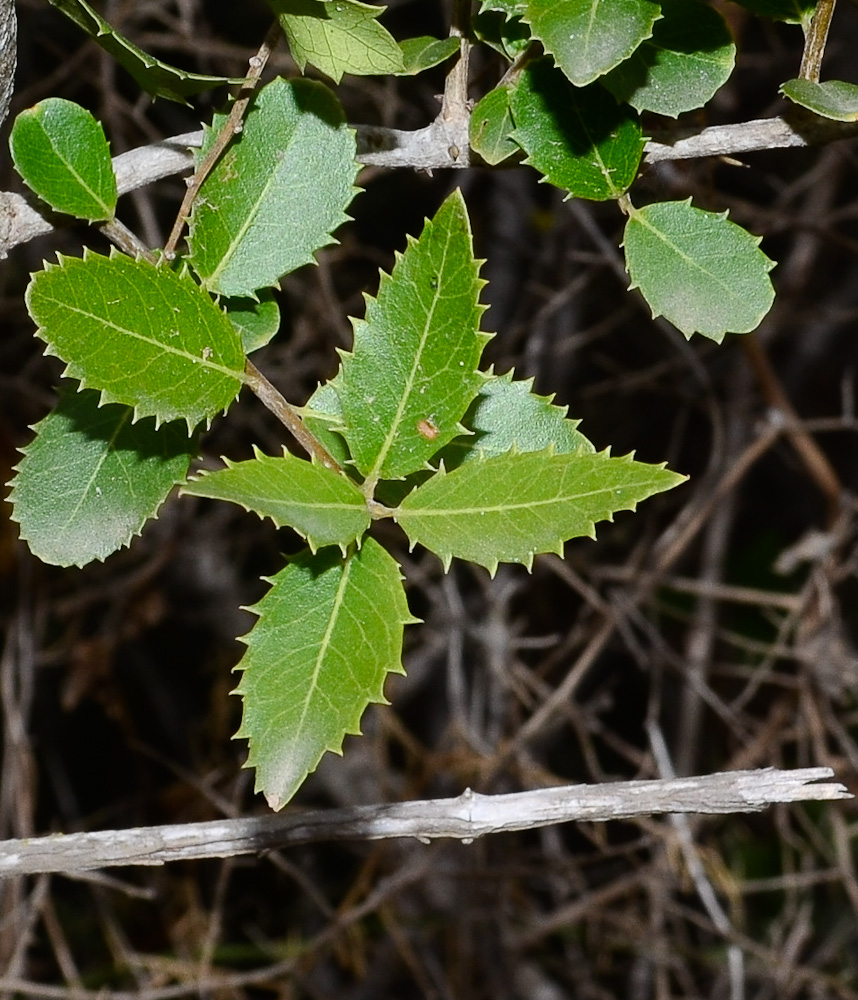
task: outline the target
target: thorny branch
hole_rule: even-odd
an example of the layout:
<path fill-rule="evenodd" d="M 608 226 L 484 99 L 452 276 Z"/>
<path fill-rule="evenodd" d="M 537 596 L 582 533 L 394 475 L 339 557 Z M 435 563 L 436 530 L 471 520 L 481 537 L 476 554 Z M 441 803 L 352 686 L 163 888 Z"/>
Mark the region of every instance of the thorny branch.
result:
<path fill-rule="evenodd" d="M 683 129 L 666 131 L 646 144 L 643 163 L 647 166 L 666 161 L 715 156 L 735 156 L 748 152 L 819 145 L 838 140 L 858 137 L 858 123 L 836 122 L 794 109 L 784 116 L 693 130 Z M 443 113 L 424 129 L 408 131 L 365 125 L 356 125 L 359 162 L 368 166 L 428 170 L 469 166 L 468 146 L 459 146 L 462 122 L 446 122 Z M 187 170 L 194 163 L 190 149 L 201 145 L 202 131 L 180 135 L 121 154 L 113 159 L 119 193 L 124 194 L 158 180 Z M 0 258 L 14 246 L 50 232 L 55 228 L 54 216 L 18 193 L 0 191 Z"/>
<path fill-rule="evenodd" d="M 773 768 L 716 773 L 698 777 L 555 787 L 500 795 L 483 795 L 467 790 L 457 798 L 374 805 L 176 825 L 53 836 L 0 842 L 0 876 L 50 872 L 74 872 L 119 865 L 159 865 L 169 861 L 232 856 L 260 852 L 308 842 L 382 839 L 412 837 L 425 842 L 438 838 L 454 838 L 467 843 L 488 834 L 537 828 L 572 821 L 599 822 L 647 815 L 689 813 L 724 814 L 760 811 L 772 803 L 852 798 L 839 783 L 811 784 L 834 775 L 829 767 L 817 767 L 787 771 Z"/>

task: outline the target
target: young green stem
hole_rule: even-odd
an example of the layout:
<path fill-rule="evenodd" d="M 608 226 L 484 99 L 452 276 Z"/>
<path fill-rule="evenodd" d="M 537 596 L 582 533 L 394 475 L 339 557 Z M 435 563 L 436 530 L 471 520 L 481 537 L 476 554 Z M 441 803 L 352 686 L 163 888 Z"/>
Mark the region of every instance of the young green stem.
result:
<path fill-rule="evenodd" d="M 175 255 L 180 236 L 190 216 L 192 206 L 204 181 L 234 136 L 241 131 L 241 123 L 250 100 L 271 52 L 279 37 L 280 31 L 279 23 L 274 21 L 257 53 L 250 60 L 247 78 L 231 108 L 228 117 L 211 147 L 200 162 L 190 181 L 165 248 L 162 260 L 171 260 Z"/>
<path fill-rule="evenodd" d="M 820 77 L 821 64 L 825 48 L 831 20 L 835 9 L 836 0 L 818 0 L 806 38 L 802 61 L 798 77 L 814 82 L 818 82 Z"/>
<path fill-rule="evenodd" d="M 296 410 L 287 402 L 279 392 L 248 359 L 245 364 L 245 382 L 260 400 L 292 434 L 305 451 L 329 469 L 344 474 L 343 469 L 316 437 L 307 429 Z"/>

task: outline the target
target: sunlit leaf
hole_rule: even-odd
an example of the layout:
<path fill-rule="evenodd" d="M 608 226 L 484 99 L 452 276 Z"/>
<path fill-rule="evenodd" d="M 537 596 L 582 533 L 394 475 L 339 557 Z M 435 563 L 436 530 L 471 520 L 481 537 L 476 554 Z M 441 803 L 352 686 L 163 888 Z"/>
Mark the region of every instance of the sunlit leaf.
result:
<path fill-rule="evenodd" d="M 59 263 L 34 274 L 26 293 L 27 307 L 49 352 L 68 363 L 65 373 L 80 380 L 85 387 L 101 389 L 104 402 L 120 402 L 134 407 L 136 417 L 155 416 L 158 422 L 184 419 L 190 428 L 226 409 L 238 393 L 242 383 L 244 356 L 238 336 L 226 315 L 188 275 L 114 253 L 109 258 L 85 251 L 83 259 L 60 257 Z"/>
<path fill-rule="evenodd" d="M 448 471 L 466 462 L 504 454 L 513 450 L 520 452 L 542 451 L 550 447 L 558 454 L 593 453 L 596 449 L 578 429 L 579 421 L 566 417 L 568 408 L 554 405 L 551 397 L 539 396 L 532 391 L 533 379 L 515 381 L 511 371 L 500 376 L 489 374 L 461 422 L 471 432 L 454 439 L 436 458 L 443 460 Z"/>
<path fill-rule="evenodd" d="M 156 513 L 176 483 L 183 481 L 196 448 L 183 423 L 172 422 L 156 428 L 152 418 L 132 423 L 133 411 L 125 405 L 99 405 L 98 393 L 87 389 L 78 393 L 66 389 L 55 409 L 34 427 L 37 436 L 24 449 L 10 497 L 21 532 L 33 553 L 44 562 L 64 566 L 83 565 L 95 559 L 101 560 L 128 543 Z"/>
<path fill-rule="evenodd" d="M 858 121 L 858 85 L 836 80 L 817 82 L 801 79 L 793 79 L 783 84 L 780 89 L 785 96 L 795 103 L 823 117 L 843 122 L 851 122 Z"/>
<path fill-rule="evenodd" d="M 638 501 L 679 484 L 684 478 L 662 467 L 635 462 L 631 456 L 612 458 L 605 454 L 553 454 L 550 448 L 541 452 L 511 453 L 465 463 L 447 474 L 443 469 L 407 496 L 394 515 L 413 544 L 418 542 L 438 555 L 447 567 L 453 557 L 471 560 L 494 573 L 499 562 L 521 563 L 529 568 L 536 553 L 552 552 L 562 554 L 563 542 L 577 536 L 595 537 L 595 522 L 612 518 L 615 511 L 635 509 Z"/>
<path fill-rule="evenodd" d="M 359 75 L 394 74 L 403 72 L 403 53 L 393 36 L 376 19 L 386 8 L 363 3 L 358 0 L 337 0 L 333 3 L 322 0 L 268 0 L 279 19 L 294 57 L 303 72 L 308 62 L 338 82 L 347 73 Z"/>
<path fill-rule="evenodd" d="M 524 20 L 530 24 L 534 36 L 542 41 L 546 51 L 553 55 L 559 67 L 576 86 L 585 86 L 611 70 L 631 55 L 640 44 L 652 34 L 653 25 L 661 15 L 659 4 L 650 0 L 527 0 L 527 9 Z"/>
<path fill-rule="evenodd" d="M 229 147 L 203 184 L 191 218 L 189 243 L 191 263 L 208 289 L 230 296 L 247 296 L 264 287 L 275 285 L 283 275 L 313 260 L 314 252 L 333 241 L 332 231 L 348 218 L 345 211 L 357 190 L 353 187 L 358 168 L 354 132 L 346 125 L 343 111 L 332 92 L 318 82 L 300 79 L 288 81 L 278 78 L 259 90 L 246 116 L 241 137 Z M 216 118 L 215 131 L 224 119 Z"/>
<path fill-rule="evenodd" d="M 377 298 L 367 298 L 366 318 L 355 322 L 354 352 L 343 355 L 341 370 L 333 383 L 342 406 L 344 435 L 357 468 L 370 479 L 399 478 L 422 467 L 435 452 L 460 432 L 459 421 L 484 379 L 476 368 L 488 335 L 478 332 L 482 308 L 477 300 L 483 283 L 478 276 L 479 265 L 473 254 L 469 222 L 462 195 L 457 189 L 426 224 L 419 240 L 410 239 L 405 253 L 398 256 L 391 276 L 383 275 Z"/>
<path fill-rule="evenodd" d="M 720 343 L 727 332 L 745 333 L 754 329 L 769 310 L 774 298 L 774 291 L 768 273 L 775 264 L 759 249 L 760 240 L 727 219 L 725 215 L 703 211 L 692 206 L 689 201 L 656 203 L 633 211 L 626 226 L 623 244 L 632 288 L 639 288 L 655 316 L 663 315 L 689 338 L 696 331 Z"/>
<path fill-rule="evenodd" d="M 338 544 L 343 548 L 361 536 L 371 523 L 365 499 L 350 479 L 319 464 L 306 461 L 286 452 L 280 457 L 268 457 L 257 450 L 255 459 L 237 463 L 226 462 L 226 469 L 202 473 L 183 488 L 184 493 L 233 502 L 262 517 L 270 517 L 278 527 L 291 527 L 307 540 L 313 550 L 328 545 Z"/>
<path fill-rule="evenodd" d="M 406 39 L 399 43 L 402 54 L 403 68 L 398 71 L 399 75 L 416 75 L 443 62 L 458 52 L 460 47 L 459 39 L 454 37 L 440 39 L 429 36 L 423 36 Z"/>
<path fill-rule="evenodd" d="M 401 656 L 403 625 L 413 621 L 408 610 L 396 562 L 370 537 L 361 548 L 344 559 L 334 547 L 300 555 L 271 580 L 271 589 L 252 610 L 259 620 L 244 640 L 248 648 L 237 669 L 243 672 L 236 692 L 243 697 L 243 720 L 237 736 L 250 740 L 247 766 L 256 768 L 256 791 L 262 791 L 272 809 L 282 809 L 327 750 L 340 753 L 344 735 L 359 733 L 360 718 L 369 702 L 384 703 L 383 685 L 388 673 L 402 673 Z"/>
<path fill-rule="evenodd" d="M 498 86 L 483 97 L 474 108 L 470 120 L 470 140 L 472 148 L 485 162 L 494 165 L 502 161 L 521 149 L 511 137 L 514 127 L 510 106 L 510 89 L 505 86 Z"/>
<path fill-rule="evenodd" d="M 15 167 L 29 187 L 55 210 L 92 221 L 112 219 L 116 206 L 117 191 L 109 147 L 101 125 L 87 110 L 72 102 L 58 98 L 49 98 L 17 115 L 10 137 L 10 147 Z"/>
<path fill-rule="evenodd" d="M 643 42 L 630 57 L 600 81 L 618 100 L 627 102 L 640 111 L 646 110 L 673 117 L 706 104 L 730 77 L 735 61 L 735 46 L 726 23 L 714 8 L 694 0 L 662 0 L 664 18 L 655 23 L 652 38 Z"/>

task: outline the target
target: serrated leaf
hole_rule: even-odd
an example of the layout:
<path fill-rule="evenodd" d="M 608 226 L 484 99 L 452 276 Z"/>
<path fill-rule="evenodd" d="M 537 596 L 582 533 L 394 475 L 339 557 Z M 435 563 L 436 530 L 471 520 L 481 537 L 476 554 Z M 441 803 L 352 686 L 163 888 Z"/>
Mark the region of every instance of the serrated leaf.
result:
<path fill-rule="evenodd" d="M 337 0 L 331 3 L 320 0 L 268 0 L 287 37 L 292 54 L 302 71 L 308 62 L 339 83 L 344 73 L 360 75 L 397 74 L 403 71 L 403 55 L 398 43 L 376 19 L 386 9 L 353 0 Z"/>
<path fill-rule="evenodd" d="M 488 335 L 478 332 L 481 313 L 479 266 L 473 255 L 469 221 L 462 196 L 458 188 L 444 203 L 432 221 L 427 221 L 419 240 L 410 239 L 405 253 L 398 256 L 391 276 L 383 275 L 377 298 L 367 298 L 366 318 L 354 322 L 355 338 L 353 353 L 343 355 L 342 367 L 334 382 L 344 418 L 343 433 L 357 468 L 374 484 L 380 478 L 400 478 L 422 467 L 435 452 L 459 433 L 459 421 L 484 378 L 476 369 Z"/>
<path fill-rule="evenodd" d="M 804 79 L 794 79 L 784 83 L 780 88 L 781 93 L 794 103 L 828 119 L 844 122 L 858 121 L 858 85 L 838 80 L 832 80 L 821 82 L 814 82 Z"/>
<path fill-rule="evenodd" d="M 104 402 L 121 402 L 135 408 L 135 418 L 154 416 L 159 423 L 183 418 L 190 428 L 224 410 L 237 395 L 243 381 L 244 357 L 239 338 L 227 317 L 189 275 L 114 253 L 108 258 L 85 250 L 83 259 L 59 257 L 59 263 L 33 275 L 26 293 L 27 307 L 49 352 L 66 362 L 65 374 L 80 380 L 85 387 L 101 389 Z"/>
<path fill-rule="evenodd" d="M 229 296 L 250 296 L 258 289 L 276 284 L 283 275 L 313 260 L 313 253 L 334 241 L 330 233 L 348 218 L 345 211 L 356 193 L 354 182 L 358 171 L 354 133 L 346 124 L 342 109 L 333 92 L 318 82 L 300 79 L 291 81 L 277 78 L 258 91 L 246 116 L 241 137 L 230 146 L 204 182 L 191 218 L 189 242 L 190 262 L 208 289 Z"/>
<path fill-rule="evenodd" d="M 422 36 L 406 39 L 398 43 L 402 54 L 403 67 L 397 75 L 416 75 L 443 62 L 458 52 L 460 47 L 459 39 L 454 37 L 440 39 L 429 36 Z"/>
<path fill-rule="evenodd" d="M 330 382 L 319 385 L 304 407 L 298 411 L 305 425 L 318 439 L 334 459 L 342 466 L 348 466 L 351 461 L 351 456 L 343 436 L 339 431 L 343 425 L 342 409 L 335 387 Z"/>
<path fill-rule="evenodd" d="M 488 164 L 495 165 L 519 151 L 520 147 L 511 138 L 514 125 L 510 108 L 510 89 L 505 86 L 498 86 L 483 97 L 474 108 L 470 120 L 470 141 L 472 149 Z"/>
<path fill-rule="evenodd" d="M 528 154 L 526 162 L 534 166 L 553 184 L 567 191 L 572 196 L 595 200 L 618 198 L 634 180 L 643 150 L 644 140 L 636 115 L 626 106 L 621 106 L 599 85 L 583 88 L 573 87 L 548 59 L 542 58 L 528 65 L 512 94 L 511 105 L 515 128 L 513 138 Z"/>
<path fill-rule="evenodd" d="M 220 304 L 224 307 L 231 322 L 239 334 L 244 352 L 248 354 L 261 348 L 269 343 L 279 330 L 281 318 L 278 304 L 271 291 L 266 289 L 259 291 L 257 299 L 239 297 L 221 300 Z"/>
<path fill-rule="evenodd" d="M 594 445 L 577 429 L 579 421 L 566 418 L 568 408 L 554 405 L 551 397 L 540 396 L 532 392 L 533 379 L 515 381 L 511 371 L 499 376 L 492 374 L 486 379 L 462 420 L 462 424 L 472 433 L 456 438 L 437 456 L 449 471 L 468 461 L 480 460 L 514 451 L 523 452 L 543 451 L 551 446 L 556 454 L 591 454 L 595 452 Z"/>
<path fill-rule="evenodd" d="M 47 0 L 51 5 L 60 11 L 88 34 L 131 75 L 141 88 L 154 97 L 161 97 L 181 103 L 187 103 L 186 98 L 224 84 L 241 84 L 245 78 L 228 78 L 188 72 L 159 60 L 135 45 L 115 30 L 85 0 Z"/>
<path fill-rule="evenodd" d="M 624 242 L 627 268 L 633 288 L 639 288 L 656 316 L 663 315 L 688 337 L 697 332 L 720 343 L 726 332 L 745 333 L 754 329 L 769 310 L 775 296 L 768 273 L 775 265 L 758 247 L 761 240 L 728 220 L 726 215 L 708 212 L 692 207 L 689 201 L 656 203 L 632 212 L 625 229 Z"/>
<path fill-rule="evenodd" d="M 244 702 L 243 720 L 237 736 L 250 740 L 247 766 L 256 768 L 256 790 L 264 793 L 270 806 L 277 811 L 289 800 L 326 751 L 340 752 L 345 734 L 358 734 L 361 715 L 369 702 L 384 703 L 383 684 L 389 673 L 402 673 L 401 656 L 403 625 L 414 621 L 408 611 L 397 563 L 370 537 L 360 549 L 343 559 L 334 548 L 300 555 L 271 580 L 272 588 L 252 610 L 260 618 L 245 640 L 248 650 L 236 669 L 243 671 L 237 690 Z"/>
<path fill-rule="evenodd" d="M 651 36 L 654 24 L 661 15 L 659 4 L 650 0 L 527 0 L 527 11 L 523 18 L 531 27 L 534 36 L 542 42 L 546 51 L 554 56 L 559 67 L 576 86 L 583 87 L 605 74 L 629 57 L 642 42 Z"/>
<path fill-rule="evenodd" d="M 30 188 L 55 210 L 91 221 L 113 218 L 117 200 L 116 182 L 108 144 L 101 125 L 87 110 L 72 102 L 58 98 L 48 98 L 17 116 L 10 135 L 10 148 L 16 169 Z"/>
<path fill-rule="evenodd" d="M 152 419 L 132 423 L 132 409 L 118 405 L 99 406 L 98 393 L 87 389 L 78 393 L 65 390 L 54 410 L 34 427 L 36 438 L 25 448 L 12 485 L 13 516 L 32 552 L 44 562 L 62 566 L 81 566 L 93 560 L 101 560 L 128 543 L 157 512 L 175 484 L 183 481 L 197 447 L 182 423 L 169 423 L 156 428 Z"/>
<path fill-rule="evenodd" d="M 643 42 L 629 58 L 604 77 L 602 84 L 619 100 L 630 104 L 639 111 L 646 110 L 672 117 L 706 104 L 731 75 L 735 60 L 735 45 L 729 30 L 721 15 L 712 7 L 694 0 L 662 0 L 663 19 L 655 23 L 652 38 Z"/>
<path fill-rule="evenodd" d="M 798 23 L 808 26 L 812 18 L 818 0 L 733 0 L 755 14 L 777 20 L 793 23 Z"/>
<path fill-rule="evenodd" d="M 499 562 L 521 563 L 530 568 L 534 555 L 549 552 L 561 554 L 564 541 L 577 536 L 595 537 L 595 522 L 608 519 L 618 510 L 634 510 L 640 500 L 679 484 L 685 478 L 662 467 L 635 462 L 630 456 L 615 459 L 606 454 L 554 454 L 550 448 L 540 452 L 510 453 L 478 461 L 471 461 L 450 472 L 442 470 L 407 496 L 393 514 L 413 545 L 418 542 L 438 555 L 447 567 L 454 556 L 485 566 L 493 575 Z"/>
<path fill-rule="evenodd" d="M 211 472 L 203 472 L 184 487 L 182 493 L 233 502 L 262 517 L 269 517 L 279 527 L 291 527 L 307 540 L 312 550 L 329 545 L 345 547 L 360 537 L 369 527 L 370 517 L 364 497 L 350 479 L 321 465 L 301 459 L 285 451 L 282 457 L 270 457 L 256 451 L 256 459 L 235 463 L 225 460 L 228 468 Z"/>

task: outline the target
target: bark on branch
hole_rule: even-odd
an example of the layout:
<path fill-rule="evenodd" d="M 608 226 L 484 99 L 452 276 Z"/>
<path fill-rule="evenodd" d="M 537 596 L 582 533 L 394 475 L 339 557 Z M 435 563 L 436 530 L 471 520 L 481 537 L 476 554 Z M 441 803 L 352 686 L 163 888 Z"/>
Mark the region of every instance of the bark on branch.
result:
<path fill-rule="evenodd" d="M 818 145 L 841 139 L 858 137 L 858 123 L 839 123 L 794 109 L 786 116 L 711 127 L 700 130 L 675 130 L 664 133 L 646 144 L 643 161 L 646 166 L 664 161 L 714 156 L 735 156 L 747 152 Z M 365 125 L 357 125 L 358 159 L 367 166 L 429 170 L 447 168 L 464 168 L 475 163 L 466 145 L 460 120 L 449 121 L 440 116 L 429 125 L 413 132 Z M 119 193 L 123 194 L 163 178 L 189 169 L 193 166 L 191 148 L 199 146 L 203 133 L 199 131 L 177 136 L 121 154 L 113 159 Z M 39 208 L 36 200 L 10 192 L 0 192 L 0 260 L 14 246 L 50 232 L 54 227 L 54 216 L 46 209 Z"/>
<path fill-rule="evenodd" d="M 488 797 L 468 790 L 457 798 L 364 806 L 324 811 L 294 812 L 199 823 L 62 835 L 0 842 L 0 876 L 55 872 L 75 872 L 112 866 L 159 865 L 169 861 L 251 854 L 308 842 L 379 839 L 413 837 L 427 843 L 434 838 L 455 838 L 467 843 L 486 834 L 535 828 L 571 821 L 605 821 L 645 815 L 687 813 L 725 814 L 758 811 L 773 803 L 852 798 L 842 784 L 831 782 L 812 784 L 834 776 L 830 768 L 820 767 L 787 771 L 775 769 L 726 772 L 697 777 L 556 787 Z"/>

